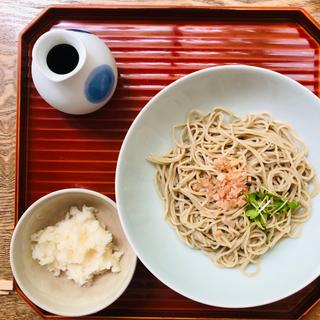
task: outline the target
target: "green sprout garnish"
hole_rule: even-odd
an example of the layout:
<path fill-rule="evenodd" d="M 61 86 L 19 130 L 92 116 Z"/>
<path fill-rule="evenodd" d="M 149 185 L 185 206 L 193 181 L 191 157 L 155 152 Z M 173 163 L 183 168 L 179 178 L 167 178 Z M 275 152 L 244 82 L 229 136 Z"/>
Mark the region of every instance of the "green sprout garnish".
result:
<path fill-rule="evenodd" d="M 278 216 L 292 211 L 299 208 L 300 204 L 297 200 L 290 201 L 278 196 L 270 192 L 267 189 L 263 188 L 258 192 L 254 192 L 247 195 L 247 204 L 245 208 L 245 214 L 251 222 L 256 224 L 260 229 L 265 230 L 268 218 L 274 215 Z"/>

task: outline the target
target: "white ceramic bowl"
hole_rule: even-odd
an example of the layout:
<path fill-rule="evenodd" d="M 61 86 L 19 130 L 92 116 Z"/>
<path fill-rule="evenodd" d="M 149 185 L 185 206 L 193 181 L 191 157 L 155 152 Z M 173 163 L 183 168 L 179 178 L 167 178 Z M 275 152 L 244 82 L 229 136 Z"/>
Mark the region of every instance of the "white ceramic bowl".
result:
<path fill-rule="evenodd" d="M 49 194 L 39 199 L 29 207 L 20 219 L 13 233 L 10 250 L 10 258 L 11 266 L 16 282 L 27 297 L 35 304 L 45 310 L 52 313 L 65 316 L 81 316 L 97 312 L 108 306 L 120 296 L 128 285 L 134 273 L 136 262 L 136 257 L 122 230 L 115 203 L 107 197 L 97 192 L 84 189 L 64 189 Z M 47 226 L 52 225 L 63 219 L 66 212 L 71 206 L 75 205 L 81 208 L 83 204 L 94 207 L 99 210 L 97 218 L 104 223 L 113 235 L 117 246 L 124 254 L 120 261 L 121 272 L 117 273 L 108 272 L 96 278 L 91 287 L 80 287 L 72 281 L 62 277 L 55 277 L 48 271 L 31 258 L 31 246 L 30 235 Z"/>
<path fill-rule="evenodd" d="M 202 252 L 187 247 L 178 237 L 175 231 L 165 222 L 163 214 L 163 204 L 154 185 L 155 168 L 145 160 L 150 153 L 160 155 L 168 151 L 172 145 L 171 129 L 176 124 L 183 122 L 191 109 L 198 108 L 207 113 L 215 106 L 222 106 L 244 116 L 249 113 L 270 112 L 275 119 L 291 124 L 309 148 L 309 159 L 319 175 L 320 171 L 320 155 L 319 151 L 320 131 L 319 127 L 320 115 L 320 100 L 307 89 L 296 82 L 280 74 L 261 68 L 236 65 L 238 66 L 224 66 L 206 69 L 193 73 L 173 83 L 159 93 L 145 106 L 132 125 L 124 141 L 119 157 L 116 175 L 116 198 L 121 221 L 127 236 L 140 259 L 153 274 L 169 287 L 187 297 L 206 304 L 223 307 L 250 307 L 270 303 L 292 294 L 306 286 L 320 274 L 320 251 L 318 247 L 320 240 L 320 202 L 319 196 L 312 200 L 312 216 L 305 226 L 303 234 L 299 239 L 285 239 L 262 258 L 260 274 L 254 277 L 247 277 L 238 269 L 217 268 Z"/>

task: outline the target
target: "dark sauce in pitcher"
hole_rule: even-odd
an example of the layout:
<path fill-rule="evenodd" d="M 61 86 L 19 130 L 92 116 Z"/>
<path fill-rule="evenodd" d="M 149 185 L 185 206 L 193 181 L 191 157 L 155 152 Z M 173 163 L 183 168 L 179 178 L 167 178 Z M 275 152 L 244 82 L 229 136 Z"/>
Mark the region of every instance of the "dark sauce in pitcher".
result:
<path fill-rule="evenodd" d="M 79 61 L 79 55 L 77 50 L 72 45 L 66 44 L 60 44 L 53 47 L 48 53 L 46 61 L 49 68 L 52 72 L 59 74 L 67 74 L 75 69 Z"/>

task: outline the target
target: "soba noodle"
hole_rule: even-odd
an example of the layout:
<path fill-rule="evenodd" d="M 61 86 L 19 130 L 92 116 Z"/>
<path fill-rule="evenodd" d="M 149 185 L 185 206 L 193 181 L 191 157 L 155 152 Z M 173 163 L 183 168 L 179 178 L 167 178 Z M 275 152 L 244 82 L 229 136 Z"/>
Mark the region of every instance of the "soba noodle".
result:
<path fill-rule="evenodd" d="M 156 183 L 165 204 L 165 217 L 175 229 L 182 240 L 192 248 L 199 249 L 210 255 L 219 266 L 228 267 L 245 267 L 258 262 L 260 257 L 273 247 L 281 238 L 293 236 L 296 229 L 306 221 L 310 214 L 311 185 L 315 178 L 315 173 L 307 159 L 307 148 L 287 124 L 274 121 L 268 113 L 250 114 L 243 119 L 228 111 L 221 108 L 216 108 L 205 116 L 198 110 L 193 110 L 188 114 L 186 123 L 174 127 L 175 147 L 163 156 L 149 155 L 148 160 L 156 165 Z M 260 227 L 245 214 L 247 203 L 244 199 L 251 193 L 263 189 L 280 198 L 299 202 L 299 208 L 290 210 L 283 214 L 266 216 L 265 227 Z M 220 189 L 228 184 L 231 180 L 217 186 L 228 174 L 232 171 L 233 179 L 235 174 L 240 189 L 235 193 L 238 197 L 237 203 L 233 199 L 223 202 L 219 200 Z M 215 190 L 212 195 L 208 195 L 208 189 Z M 235 186 L 231 184 L 230 191 Z"/>

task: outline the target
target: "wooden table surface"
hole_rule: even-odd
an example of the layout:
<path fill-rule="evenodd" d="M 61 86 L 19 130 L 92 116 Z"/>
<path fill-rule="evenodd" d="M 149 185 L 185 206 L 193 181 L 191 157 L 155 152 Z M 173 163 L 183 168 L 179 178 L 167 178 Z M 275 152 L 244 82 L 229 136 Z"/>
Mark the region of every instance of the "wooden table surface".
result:
<path fill-rule="evenodd" d="M 297 6 L 302 7 L 309 11 L 316 20 L 320 23 L 320 0 L 214 0 L 173 0 L 169 1 L 155 0 L 143 0 L 139 1 L 121 0 L 90 1 L 80 0 L 67 1 L 37 0 L 2 0 L 0 4 L 0 279 L 12 279 L 9 261 L 9 244 L 12 233 L 14 221 L 15 161 L 16 92 L 17 60 L 17 47 L 18 35 L 22 28 L 40 12 L 46 6 L 52 4 L 109 4 L 133 5 L 137 4 L 156 5 L 189 5 L 206 6 L 210 5 L 246 6 Z M 24 301 L 23 302 L 17 294 L 13 293 L 6 296 L 0 296 L 0 319 L 40 319 Z M 320 319 L 320 304 L 304 318 L 309 320 L 314 319 Z"/>

